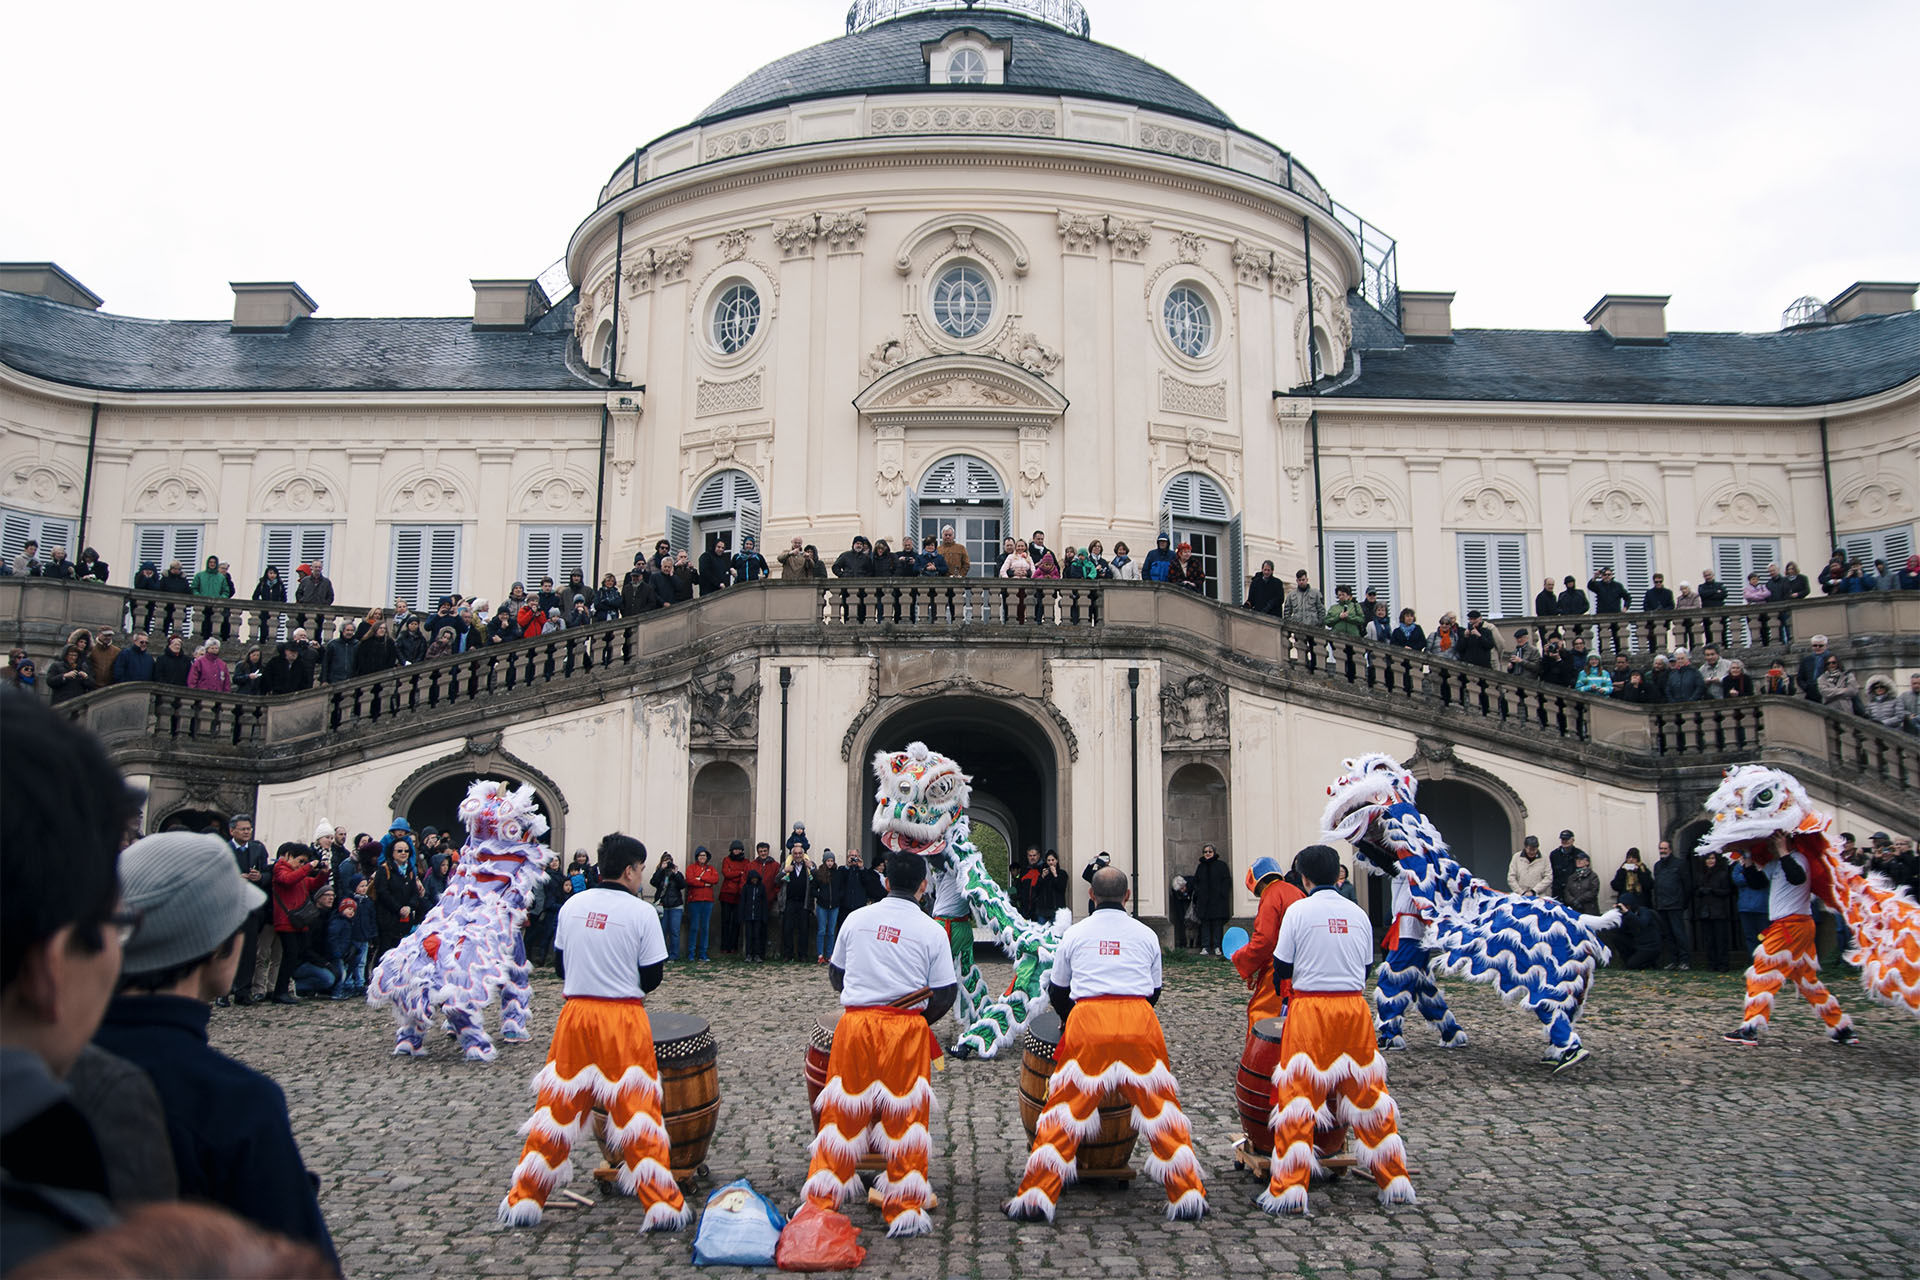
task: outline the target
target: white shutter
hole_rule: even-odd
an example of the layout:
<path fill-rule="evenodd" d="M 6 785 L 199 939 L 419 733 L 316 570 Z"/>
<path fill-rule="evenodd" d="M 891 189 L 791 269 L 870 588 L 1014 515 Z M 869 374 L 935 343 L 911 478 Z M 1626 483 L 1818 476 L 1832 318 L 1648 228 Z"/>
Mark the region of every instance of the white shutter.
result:
<path fill-rule="evenodd" d="M 554 533 L 550 526 L 523 526 L 519 581 L 536 588 L 541 578 L 554 576 L 554 559 L 553 555 Z"/>
<path fill-rule="evenodd" d="M 278 570 L 282 580 L 288 584 L 290 593 L 297 582 L 296 568 L 300 563 L 318 564 L 330 579 L 333 575 L 329 559 L 331 525 L 265 525 L 263 529 L 261 574 L 269 564 Z"/>
<path fill-rule="evenodd" d="M 428 533 L 427 527 L 412 525 L 396 525 L 393 529 L 393 547 L 390 579 L 392 597 L 405 600 L 418 608 L 423 602 L 419 589 L 423 580 L 424 546 Z"/>
<path fill-rule="evenodd" d="M 79 550 L 73 543 L 75 525 L 72 519 L 8 510 L 0 512 L 0 552 L 10 561 L 22 552 L 27 540 L 38 542 L 40 560 L 50 560 L 50 552 L 57 547 L 67 551 L 69 562 L 77 563 Z"/>
<path fill-rule="evenodd" d="M 406 600 L 416 612 L 429 612 L 439 597 L 454 593 L 459 572 L 460 527 L 455 525 L 394 525 L 393 530 L 393 549 L 390 579 L 394 598 Z"/>
<path fill-rule="evenodd" d="M 570 575 L 577 570 L 585 577 L 588 567 L 588 538 L 589 526 L 579 525 L 557 528 L 554 578 L 557 586 L 564 587 L 570 580 Z"/>
<path fill-rule="evenodd" d="M 333 577 L 331 564 L 329 562 L 331 525 L 310 525 L 299 527 L 296 541 L 301 562 L 317 565 L 329 578 Z"/>
<path fill-rule="evenodd" d="M 1159 535 L 1166 537 L 1171 545 L 1173 536 L 1173 508 L 1170 502 L 1162 503 L 1159 515 Z"/>
<path fill-rule="evenodd" d="M 1350 534 L 1329 534 L 1328 539 L 1331 570 L 1331 581 L 1325 584 L 1329 595 L 1343 585 L 1353 586 L 1357 598 L 1361 588 L 1358 584 L 1360 575 L 1360 550 L 1357 537 Z"/>
<path fill-rule="evenodd" d="M 742 498 L 736 509 L 736 526 L 732 546 L 736 552 L 744 549 L 746 537 L 754 537 L 757 547 L 761 530 L 761 508 L 756 498 Z M 917 514 L 916 501 L 909 520 L 909 542 L 913 542 L 911 536 Z"/>
<path fill-rule="evenodd" d="M 1326 534 L 1331 565 L 1331 577 L 1326 585 L 1328 590 L 1342 583 L 1353 584 L 1357 600 L 1364 599 L 1365 592 L 1370 588 L 1376 591 L 1378 599 L 1391 621 L 1398 600 L 1395 535 L 1384 532 L 1330 532 Z M 1489 612 L 1484 605 L 1475 605 L 1484 611 Z"/>
<path fill-rule="evenodd" d="M 917 551 L 920 543 L 920 495 L 918 489 L 909 485 L 906 490 L 906 501 L 905 526 L 908 545 Z"/>
<path fill-rule="evenodd" d="M 1765 577 L 1768 566 L 1780 561 L 1780 543 L 1775 538 L 1714 538 L 1711 544 L 1714 568 L 1721 582 L 1728 587 L 1730 601 L 1738 603 L 1748 573 L 1758 572 Z"/>
<path fill-rule="evenodd" d="M 1604 568 L 1613 569 L 1617 581 L 1631 594 L 1634 604 L 1639 604 L 1650 587 L 1653 568 L 1652 539 L 1644 536 L 1616 535 L 1589 535 L 1587 539 L 1589 577 L 1595 577 Z"/>
<path fill-rule="evenodd" d="M 425 581 L 420 598 L 408 601 L 418 611 L 428 611 L 441 598 L 455 593 L 459 584 L 461 528 L 457 526 L 439 526 L 432 529 L 429 542 Z"/>
<path fill-rule="evenodd" d="M 1874 559 L 1885 559 L 1890 568 L 1897 570 L 1903 567 L 1907 558 L 1913 554 L 1914 542 L 1912 525 L 1904 525 L 1875 530 L 1854 532 L 1841 535 L 1840 544 L 1850 560 L 1858 559 L 1867 572 L 1872 573 Z M 41 540 L 43 554 L 50 544 L 43 535 Z"/>
<path fill-rule="evenodd" d="M 198 525 L 143 525 L 135 526 L 134 545 L 135 572 L 140 563 L 151 562 L 163 573 L 172 559 L 179 559 L 183 564 L 197 566 L 202 562 L 201 551 L 203 528 Z"/>
<path fill-rule="evenodd" d="M 1460 600 L 1465 611 L 1479 610 L 1484 614 L 1492 612 L 1493 574 L 1491 540 L 1487 535 L 1459 535 L 1458 556 L 1460 571 Z"/>
<path fill-rule="evenodd" d="M 1229 590 L 1220 593 L 1220 598 L 1233 605 L 1239 605 L 1244 601 L 1247 576 L 1245 564 L 1244 523 L 1241 515 L 1235 514 L 1229 522 L 1227 535 L 1228 547 L 1228 568 L 1225 576 L 1229 585 Z"/>
<path fill-rule="evenodd" d="M 1528 579 L 1524 537 L 1520 535 L 1496 535 L 1493 540 L 1494 567 L 1497 579 L 1494 595 L 1494 607 L 1487 611 L 1494 618 L 1519 617 L 1528 614 Z"/>
<path fill-rule="evenodd" d="M 673 552 L 687 551 L 690 557 L 693 553 L 694 533 L 692 518 L 688 512 L 670 507 L 666 509 L 665 528 L 665 536 Z"/>

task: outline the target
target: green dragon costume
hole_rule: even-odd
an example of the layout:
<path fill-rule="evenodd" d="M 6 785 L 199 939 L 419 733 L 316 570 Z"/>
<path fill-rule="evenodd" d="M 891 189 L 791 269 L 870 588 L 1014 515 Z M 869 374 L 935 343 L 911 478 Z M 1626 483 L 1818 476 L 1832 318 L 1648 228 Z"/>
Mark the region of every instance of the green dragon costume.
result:
<path fill-rule="evenodd" d="M 901 751 L 877 752 L 871 763 L 877 782 L 872 828 L 886 850 L 921 854 L 930 861 L 936 914 L 947 928 L 961 985 L 955 1015 L 966 1027 L 950 1047 L 955 1057 L 993 1058 L 1022 1032 L 1031 1018 L 1047 1007 L 1044 988 L 1063 925 L 1030 922 L 1016 910 L 1005 889 L 992 878 L 972 841 L 966 810 L 970 780 L 955 762 L 915 741 Z M 973 960 L 972 945 L 975 925 L 1000 944 L 1014 961 L 1014 980 L 1005 992 L 995 997 Z"/>

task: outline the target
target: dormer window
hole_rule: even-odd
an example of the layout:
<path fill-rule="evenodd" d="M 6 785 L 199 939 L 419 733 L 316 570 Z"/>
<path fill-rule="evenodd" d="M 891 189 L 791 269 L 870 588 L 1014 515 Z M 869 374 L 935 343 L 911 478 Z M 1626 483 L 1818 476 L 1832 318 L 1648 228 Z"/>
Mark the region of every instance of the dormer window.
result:
<path fill-rule="evenodd" d="M 940 40 L 925 43 L 920 47 L 928 65 L 928 83 L 932 85 L 1004 85 L 1012 51 L 1011 41 L 994 39 L 976 28 L 961 28 L 950 32 Z"/>
<path fill-rule="evenodd" d="M 984 84 L 987 77 L 987 63 L 982 53 L 976 48 L 963 46 L 951 52 L 948 59 L 946 80 L 950 84 Z"/>

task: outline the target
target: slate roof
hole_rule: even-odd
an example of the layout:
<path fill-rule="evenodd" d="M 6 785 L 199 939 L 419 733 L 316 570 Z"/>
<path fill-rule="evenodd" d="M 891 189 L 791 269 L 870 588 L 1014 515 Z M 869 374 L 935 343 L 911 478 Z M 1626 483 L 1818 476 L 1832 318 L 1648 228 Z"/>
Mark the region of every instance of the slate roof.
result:
<path fill-rule="evenodd" d="M 1624 345 L 1597 331 L 1455 329 L 1452 342 L 1406 342 L 1390 320 L 1349 296 L 1355 315 L 1356 376 L 1351 368 L 1322 381 L 1316 394 L 1338 400 L 1386 399 L 1794 407 L 1836 403 L 1872 395 L 1920 378 L 1920 311 L 1834 324 L 1763 333 L 1674 332 L 1665 345 Z"/>
<path fill-rule="evenodd" d="M 0 363 L 53 382 L 92 389 L 128 391 L 329 391 L 333 392 L 581 390 L 597 386 L 569 363 L 573 299 L 569 297 L 526 330 L 474 331 L 470 318 L 306 318 L 285 331 L 232 333 L 228 321 L 177 321 L 142 319 L 92 311 L 29 295 L 0 291 Z"/>
<path fill-rule="evenodd" d="M 1233 123 L 1219 108 L 1175 76 L 1129 53 L 1076 36 L 1042 22 L 1010 14 L 952 11 L 911 14 L 799 51 L 768 64 L 735 85 L 702 112 L 696 123 L 704 123 L 799 100 L 858 94 L 944 91 L 950 86 L 930 85 L 921 43 L 938 40 L 960 27 L 979 30 L 994 39 L 1012 41 L 1005 86 L 957 85 L 950 89 L 964 93 L 1040 92 L 1127 103 L 1226 128 Z"/>

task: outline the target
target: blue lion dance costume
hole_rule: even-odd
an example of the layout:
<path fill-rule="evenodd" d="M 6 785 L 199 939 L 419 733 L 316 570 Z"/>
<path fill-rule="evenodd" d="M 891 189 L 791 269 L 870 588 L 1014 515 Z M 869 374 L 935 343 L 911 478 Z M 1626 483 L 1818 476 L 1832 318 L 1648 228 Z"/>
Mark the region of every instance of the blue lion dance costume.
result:
<path fill-rule="evenodd" d="M 1417 782 L 1392 756 L 1374 753 L 1344 763 L 1346 771 L 1328 790 L 1330 800 L 1322 822 L 1325 839 L 1349 841 L 1362 855 L 1370 872 L 1396 875 L 1396 904 L 1401 884 L 1412 913 L 1431 930 L 1416 948 L 1401 938 L 1382 966 L 1378 1004 L 1386 1037 L 1385 1012 L 1392 1010 L 1395 1035 L 1409 997 L 1419 1000 L 1423 1015 L 1439 1022 L 1445 1044 L 1450 1030 L 1464 1038 L 1432 983 L 1432 970 L 1493 984 L 1507 1003 L 1524 1003 L 1539 1019 L 1550 1047 L 1543 1059 L 1561 1070 L 1588 1056 L 1574 1027 L 1597 968 L 1611 957 L 1595 934 L 1620 922 L 1618 911 L 1601 916 L 1582 915 L 1551 899 L 1519 896 L 1497 891 L 1448 856 L 1444 839 L 1415 804 Z M 1429 942 L 1433 947 L 1430 959 L 1419 955 Z"/>
<path fill-rule="evenodd" d="M 510 1043 L 527 1041 L 531 970 L 524 947 L 524 925 L 543 878 L 548 850 L 537 842 L 549 829 L 528 785 L 512 791 L 501 782 L 475 782 L 457 813 L 469 832 L 445 892 L 412 932 L 383 957 L 368 988 L 368 1004 L 391 1004 L 398 1022 L 394 1055 L 426 1056 L 425 1037 L 436 1015 L 441 1013 L 470 1061 L 492 1061 L 497 1050 L 483 1027 L 483 1014 L 497 995 L 501 1006 L 501 1038 Z"/>
<path fill-rule="evenodd" d="M 1412 890 L 1412 876 L 1402 868 L 1393 870 L 1392 903 L 1394 918 L 1387 937 L 1386 954 L 1376 972 L 1375 1012 L 1378 1041 L 1382 1050 L 1404 1050 L 1403 1021 L 1409 1006 L 1417 1004 L 1421 1016 L 1438 1028 L 1443 1048 L 1465 1048 L 1469 1039 L 1447 1004 L 1431 973 L 1438 953 L 1425 945 L 1428 924 L 1419 913 L 1418 901 Z M 1363 860 L 1362 867 L 1371 874 L 1384 874 L 1371 860 Z"/>

